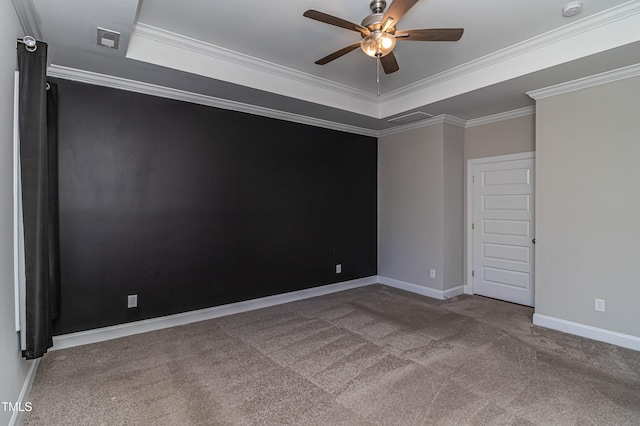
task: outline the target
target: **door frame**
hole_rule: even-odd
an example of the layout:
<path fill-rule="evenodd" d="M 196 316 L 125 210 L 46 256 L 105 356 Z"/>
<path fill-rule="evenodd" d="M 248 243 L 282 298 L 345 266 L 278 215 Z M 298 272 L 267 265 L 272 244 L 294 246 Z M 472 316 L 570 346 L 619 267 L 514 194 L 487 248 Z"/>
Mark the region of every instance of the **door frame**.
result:
<path fill-rule="evenodd" d="M 466 236 L 466 248 L 465 277 L 464 294 L 474 294 L 472 273 L 474 256 L 473 251 L 474 244 L 472 227 L 474 212 L 474 195 L 473 172 L 476 165 L 502 162 L 529 159 L 535 159 L 536 156 L 534 151 L 520 153 L 471 159 L 467 160 L 466 179 L 466 226 L 465 230 Z M 535 210 L 534 212 L 534 222 L 535 220 Z"/>

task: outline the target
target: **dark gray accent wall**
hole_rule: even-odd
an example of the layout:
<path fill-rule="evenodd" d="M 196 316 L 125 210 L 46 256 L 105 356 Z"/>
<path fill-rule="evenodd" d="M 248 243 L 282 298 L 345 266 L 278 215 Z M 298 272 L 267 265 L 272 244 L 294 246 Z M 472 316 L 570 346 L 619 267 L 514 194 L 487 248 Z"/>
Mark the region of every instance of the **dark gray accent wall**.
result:
<path fill-rule="evenodd" d="M 62 313 L 55 325 L 55 335 L 161 316 L 369 276 L 377 274 L 377 139 L 368 137 L 134 93 L 58 79 L 60 104 L 59 155 Z M 138 308 L 127 309 L 127 294 L 138 294 Z M 337 263 L 342 264 L 342 275 L 334 272 Z"/>

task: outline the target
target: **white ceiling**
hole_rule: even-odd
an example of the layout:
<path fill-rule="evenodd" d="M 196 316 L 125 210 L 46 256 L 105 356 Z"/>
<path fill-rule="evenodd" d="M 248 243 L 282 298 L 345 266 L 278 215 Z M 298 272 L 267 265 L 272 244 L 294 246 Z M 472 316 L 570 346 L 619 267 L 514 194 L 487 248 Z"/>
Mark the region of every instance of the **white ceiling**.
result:
<path fill-rule="evenodd" d="M 302 17 L 304 10 L 315 9 L 357 23 L 370 13 L 369 0 L 300 0 L 240 1 L 180 0 L 111 0 L 102 2 L 82 0 L 14 0 L 24 10 L 36 10 L 30 31 L 49 44 L 49 58 L 56 75 L 87 72 L 153 84 L 230 101 L 376 130 L 393 126 L 386 119 L 419 109 L 434 115 L 449 114 L 466 120 L 533 105 L 525 92 L 640 62 L 640 0 L 583 0 L 584 10 L 577 17 L 565 18 L 560 12 L 566 0 L 420 0 L 399 23 L 399 29 L 462 27 L 466 30 L 460 42 L 399 42 L 394 50 L 400 66 L 398 73 L 380 76 L 380 96 L 376 96 L 375 60 L 356 50 L 322 67 L 313 61 L 359 40 L 360 34 Z M 96 26 L 118 31 L 122 34 L 118 51 L 96 45 Z"/>

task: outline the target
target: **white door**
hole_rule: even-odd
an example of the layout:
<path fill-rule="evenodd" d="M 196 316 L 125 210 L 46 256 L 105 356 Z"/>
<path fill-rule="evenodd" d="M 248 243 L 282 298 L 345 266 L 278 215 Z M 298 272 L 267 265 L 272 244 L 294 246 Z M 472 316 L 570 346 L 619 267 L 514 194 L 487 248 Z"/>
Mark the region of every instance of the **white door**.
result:
<path fill-rule="evenodd" d="M 534 306 L 534 170 L 535 160 L 530 158 L 516 160 L 477 164 L 473 168 L 473 217 L 472 221 L 473 243 L 473 293 L 529 306 Z"/>

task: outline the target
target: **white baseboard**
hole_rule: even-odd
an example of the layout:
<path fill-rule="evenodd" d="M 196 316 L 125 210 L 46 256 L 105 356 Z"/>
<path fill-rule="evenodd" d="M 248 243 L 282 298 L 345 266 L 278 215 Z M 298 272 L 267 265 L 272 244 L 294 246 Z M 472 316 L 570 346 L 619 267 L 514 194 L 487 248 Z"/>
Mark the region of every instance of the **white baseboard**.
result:
<path fill-rule="evenodd" d="M 382 276 L 378 276 L 378 282 L 381 284 L 400 289 L 440 300 L 444 300 L 464 293 L 464 286 L 459 286 L 443 291 L 427 287 Z"/>
<path fill-rule="evenodd" d="M 58 350 L 117 338 L 167 328 L 258 309 L 337 292 L 378 283 L 377 276 L 363 278 L 322 286 L 276 295 L 193 311 L 106 327 L 57 336 L 53 338 L 54 347 L 50 350 Z"/>
<path fill-rule="evenodd" d="M 42 358 L 39 358 L 33 361 L 30 369 L 26 377 L 17 401 L 19 407 L 25 407 L 25 403 L 28 402 L 28 397 L 30 393 L 33 383 L 35 379 L 39 364 Z M 8 424 L 10 426 L 18 426 L 21 424 L 23 413 L 23 411 L 15 410 Z"/>
<path fill-rule="evenodd" d="M 443 299 L 447 299 L 455 297 L 461 295 L 465 293 L 465 288 L 464 284 L 459 286 L 455 287 L 443 291 Z"/>
<path fill-rule="evenodd" d="M 640 337 L 620 333 L 569 321 L 536 313 L 533 316 L 533 324 L 539 326 L 548 328 L 567 333 L 600 341 L 635 350 L 640 352 Z"/>

